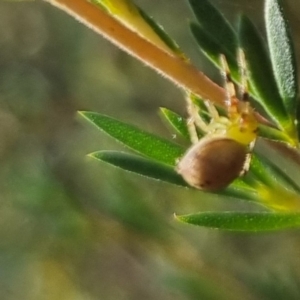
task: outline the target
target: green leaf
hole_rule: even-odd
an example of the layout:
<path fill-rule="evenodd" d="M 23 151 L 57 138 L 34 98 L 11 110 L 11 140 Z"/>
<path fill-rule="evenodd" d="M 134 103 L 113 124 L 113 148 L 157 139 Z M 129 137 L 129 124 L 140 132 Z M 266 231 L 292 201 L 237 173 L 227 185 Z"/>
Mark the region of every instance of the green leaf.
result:
<path fill-rule="evenodd" d="M 183 53 L 176 42 L 172 39 L 158 23 L 156 23 L 154 19 L 146 14 L 142 9 L 138 8 L 139 12 L 142 17 L 153 30 L 160 38 L 172 51 L 180 56 L 184 57 L 184 55 Z"/>
<path fill-rule="evenodd" d="M 201 212 L 201 213 L 177 216 L 175 217 L 180 221 L 190 224 L 195 225 L 218 229 L 234 231 L 254 232 L 265 231 L 271 231 L 288 229 L 292 228 L 296 228 L 300 226 L 300 213 L 284 213 L 262 212 Z"/>
<path fill-rule="evenodd" d="M 245 53 L 247 65 L 248 76 L 252 90 L 254 93 L 255 98 L 263 107 L 270 118 L 280 128 L 285 128 L 287 120 L 290 122 L 290 118 L 286 112 L 283 102 L 278 90 L 273 73 L 270 59 L 263 42 L 259 34 L 253 24 L 244 14 L 240 19 L 239 26 L 239 38 L 241 47 Z"/>
<path fill-rule="evenodd" d="M 176 185 L 190 188 L 180 175 L 176 173 L 175 168 L 138 156 L 117 151 L 99 151 L 89 154 L 90 157 L 100 160 L 114 166 L 122 169 L 126 171 L 135 173 L 142 176 Z M 241 182 L 237 181 L 236 184 L 233 184 L 224 191 L 215 192 L 217 195 L 230 197 L 246 201 L 258 201 L 255 197 L 254 190 L 245 184 Z"/>
<path fill-rule="evenodd" d="M 210 123 L 212 118 L 208 110 L 204 100 L 198 96 L 194 94 L 190 94 L 190 99 L 191 103 L 197 107 L 198 107 L 198 111 L 199 115 L 203 121 L 207 123 L 207 124 Z M 204 132 L 199 128 L 197 129 L 200 131 L 201 131 L 202 136 L 206 135 L 206 132 Z"/>
<path fill-rule="evenodd" d="M 300 189 L 294 181 L 289 177 L 287 175 L 282 169 L 278 167 L 270 160 L 266 157 L 256 153 L 252 155 L 250 172 L 248 173 L 253 174 L 260 186 L 262 183 L 267 186 L 272 190 L 281 188 L 292 191 L 298 193 L 300 192 Z M 255 182 L 254 185 L 255 187 Z"/>
<path fill-rule="evenodd" d="M 267 139 L 285 143 L 288 144 L 292 144 L 294 141 L 284 132 L 272 127 L 261 124 L 259 124 L 259 136 Z"/>
<path fill-rule="evenodd" d="M 195 22 L 190 22 L 190 29 L 194 38 L 199 46 L 201 51 L 217 68 L 221 69 L 220 56 L 221 53 L 225 55 L 232 73 L 232 77 L 236 80 L 238 79 L 238 67 L 235 54 L 234 55 L 225 48 L 224 45 L 215 40 L 208 32 Z"/>
<path fill-rule="evenodd" d="M 276 184 L 276 182 L 272 175 L 269 171 L 270 171 L 267 165 L 263 163 L 262 162 L 258 157 L 257 155 L 253 153 L 251 159 L 251 165 L 249 173 L 254 175 L 258 180 L 261 184 L 262 183 L 271 188 L 275 186 Z"/>
<path fill-rule="evenodd" d="M 171 55 L 175 53 L 180 56 L 184 58 L 184 55 L 177 45 L 156 22 L 130 0 L 89 0 L 89 1 L 108 12 L 120 21 L 127 27 L 135 31 L 144 38 Z"/>
<path fill-rule="evenodd" d="M 213 38 L 216 43 L 220 45 L 225 49 L 226 53 L 220 52 L 221 53 L 235 57 L 237 43 L 235 34 L 231 26 L 223 16 L 209 1 L 205 0 L 189 0 L 190 5 L 192 10 L 196 17 L 202 29 Z"/>
<path fill-rule="evenodd" d="M 176 160 L 184 154 L 184 150 L 181 146 L 137 128 L 136 127 L 122 122 L 110 117 L 100 114 L 92 112 L 80 112 L 81 115 L 93 124 L 98 128 L 126 146 L 135 151 L 156 160 L 172 166 L 176 165 Z"/>
<path fill-rule="evenodd" d="M 272 190 L 276 188 L 278 189 L 280 186 L 285 189 L 288 189 L 297 193 L 299 193 L 300 189 L 287 175 L 282 169 L 278 167 L 270 160 L 266 157 L 253 153 L 251 161 L 251 167 L 249 173 L 253 175 L 259 183 L 259 185 L 262 183 L 267 186 Z M 254 185 L 255 187 L 255 182 Z"/>
<path fill-rule="evenodd" d="M 295 54 L 287 19 L 284 17 L 282 2 L 281 0 L 266 0 L 265 5 L 265 13 L 267 36 L 272 63 L 275 76 L 280 93 L 284 101 L 285 108 L 290 115 L 294 117 L 296 113 L 296 101 L 298 93 L 298 84 Z"/>
<path fill-rule="evenodd" d="M 254 189 L 245 184 L 243 181 L 239 181 L 239 179 L 237 179 L 228 187 L 225 190 L 216 192 L 212 192 L 213 194 L 234 198 L 239 200 L 255 202 L 259 204 L 261 204 Z"/>
<path fill-rule="evenodd" d="M 171 124 L 174 129 L 184 137 L 189 140 L 190 139 L 189 134 L 189 132 L 187 126 L 187 120 L 178 114 L 166 108 L 160 108 L 161 114 L 162 115 L 164 119 L 166 119 L 169 124 Z"/>
<path fill-rule="evenodd" d="M 176 173 L 174 168 L 142 157 L 122 152 L 114 151 L 99 151 L 90 154 L 89 156 L 130 172 L 131 172 L 150 178 L 157 180 L 166 182 L 177 185 L 184 186 L 186 187 L 187 185 L 180 175 Z"/>

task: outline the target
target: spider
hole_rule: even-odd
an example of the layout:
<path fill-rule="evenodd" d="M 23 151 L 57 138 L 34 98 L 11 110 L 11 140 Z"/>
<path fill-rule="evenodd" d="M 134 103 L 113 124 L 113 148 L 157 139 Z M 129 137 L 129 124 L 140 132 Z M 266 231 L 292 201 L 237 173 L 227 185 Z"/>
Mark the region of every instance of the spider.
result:
<path fill-rule="evenodd" d="M 251 153 L 257 137 L 258 124 L 251 106 L 248 100 L 248 91 L 246 73 L 246 65 L 243 50 L 238 50 L 238 57 L 241 73 L 241 92 L 242 96 L 240 102 L 236 96 L 235 87 L 231 79 L 229 68 L 225 56 L 221 55 L 220 60 L 225 83 L 225 88 L 227 96 L 225 102 L 225 106 L 227 110 L 227 117 L 220 116 L 214 105 L 209 101 L 205 101 L 204 103 L 210 116 L 210 123 L 205 122 L 199 115 L 199 106 L 193 103 L 190 94 L 188 97 L 188 127 L 192 144 L 193 144 L 179 160 L 177 165 L 176 170 L 190 186 L 206 191 L 216 191 L 225 188 L 237 178 L 245 174 L 249 170 L 251 159 Z M 200 139 L 198 138 L 197 129 L 205 133 L 204 137 Z"/>

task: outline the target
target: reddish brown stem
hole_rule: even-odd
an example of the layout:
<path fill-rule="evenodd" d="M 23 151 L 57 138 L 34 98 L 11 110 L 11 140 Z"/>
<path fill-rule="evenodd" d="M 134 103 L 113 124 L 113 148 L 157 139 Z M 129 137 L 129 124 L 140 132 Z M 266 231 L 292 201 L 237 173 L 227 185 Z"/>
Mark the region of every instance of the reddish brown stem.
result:
<path fill-rule="evenodd" d="M 225 98 L 225 90 L 213 82 L 202 73 L 197 70 L 193 65 L 175 55 L 173 56 L 167 53 L 129 29 L 103 10 L 90 3 L 85 0 L 44 0 L 46 1 L 71 15 L 84 24 L 99 33 L 112 42 L 133 56 L 137 58 L 161 74 L 169 79 L 182 88 L 191 91 L 204 99 L 208 99 L 218 105 L 222 105 Z"/>

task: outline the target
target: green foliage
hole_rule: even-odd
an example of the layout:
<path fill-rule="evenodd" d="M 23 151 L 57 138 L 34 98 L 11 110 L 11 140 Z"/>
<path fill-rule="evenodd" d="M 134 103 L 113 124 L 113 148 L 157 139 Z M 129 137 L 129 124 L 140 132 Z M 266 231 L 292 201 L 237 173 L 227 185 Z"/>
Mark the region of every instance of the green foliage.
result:
<path fill-rule="evenodd" d="M 143 176 L 157 180 L 162 181 L 181 186 L 188 186 L 181 177 L 175 172 L 174 168 L 139 156 L 134 155 L 121 152 L 113 151 L 100 151 L 90 154 L 91 157 L 102 161 L 130 172 L 136 173 Z"/>
<path fill-rule="evenodd" d="M 190 29 L 200 48 L 203 53 L 211 60 L 213 64 L 220 68 L 220 53 L 226 53 L 226 58 L 231 68 L 233 78 L 238 79 L 238 66 L 236 62 L 235 56 L 232 55 L 232 53 L 228 53 L 228 50 L 223 47 L 223 44 L 219 44 L 209 33 L 198 24 L 194 22 L 190 22 Z"/>
<path fill-rule="evenodd" d="M 298 93 L 296 65 L 293 47 L 283 10 L 281 1 L 274 0 L 266 1 L 266 28 L 268 35 L 268 47 L 264 43 L 261 37 L 252 23 L 245 15 L 240 18 L 238 34 L 235 34 L 228 24 L 216 9 L 216 8 L 206 1 L 200 2 L 191 0 L 190 3 L 193 11 L 197 18 L 197 23 L 191 22 L 191 31 L 200 49 L 216 66 L 220 68 L 220 53 L 225 55 L 231 70 L 233 79 L 239 83 L 238 65 L 236 58 L 237 41 L 245 53 L 251 94 L 256 101 L 263 107 L 270 120 L 282 131 L 282 135 L 286 135 L 285 139 L 294 147 L 298 142 L 295 125 L 295 118 L 297 106 L 297 97 Z M 267 51 L 269 48 L 270 54 Z"/>
<path fill-rule="evenodd" d="M 153 159 L 159 161 L 168 165 L 174 166 L 178 157 L 180 157 L 183 153 L 183 148 L 178 145 L 174 143 L 141 130 L 133 126 L 101 114 L 90 112 L 81 112 L 80 114 L 92 123 L 105 132 L 120 142 L 133 150 Z"/>
<path fill-rule="evenodd" d="M 238 35 L 217 9 L 207 1 L 188 0 L 197 21 L 190 24 L 191 30 L 201 50 L 216 66 L 220 68 L 220 53 L 225 54 L 236 83 L 240 81 L 236 55 L 238 42 L 246 57 L 246 65 L 251 94 L 264 110 L 271 123 L 275 124 L 276 128 L 261 124 L 259 136 L 288 144 L 293 147 L 298 145 L 296 129 L 295 111 L 297 107 L 296 98 L 298 92 L 296 82 L 296 70 L 292 44 L 280 0 L 266 0 L 266 24 L 268 35 L 269 48 L 264 43 L 251 21 L 245 16 L 240 17 Z M 300 188 L 286 173 L 269 159 L 254 151 L 251 162 L 250 170 L 247 175 L 237 179 L 226 189 L 215 193 L 225 198 L 229 197 L 256 203 L 274 211 L 252 213 L 226 212 L 215 213 L 207 212 L 182 216 L 176 216 L 180 221 L 196 225 L 227 230 L 242 231 L 266 231 L 300 227 L 300 216 L 297 212 L 300 207 Z M 93 153 L 90 156 L 119 168 L 150 178 L 181 186 L 189 187 L 177 173 L 175 167 L 177 162 L 186 150 L 177 144 L 161 138 L 107 116 L 91 112 L 81 112 L 82 116 L 113 138 L 143 156 L 139 156 L 113 151 L 101 151 Z M 186 139 L 190 137 L 187 120 L 180 115 L 166 108 L 161 108 L 161 115 L 175 131 Z M 192 95 L 189 100 L 199 107 L 201 116 L 206 122 L 210 122 L 210 117 L 202 100 Z M 164 31 L 160 32 L 160 27 L 140 11 L 143 17 L 159 37 L 167 41 L 167 36 Z M 287 53 L 279 49 L 281 43 L 286 45 Z M 284 69 L 279 61 L 282 56 L 286 65 Z M 272 56 L 269 60 L 268 48 Z M 226 114 L 221 110 L 220 115 Z"/>
<path fill-rule="evenodd" d="M 168 47 L 175 53 L 179 55 L 183 55 L 183 54 L 178 45 L 164 30 L 162 26 L 161 26 L 152 18 L 148 15 L 142 9 L 138 8 L 139 12 L 142 17 L 153 30 Z"/>
<path fill-rule="evenodd" d="M 286 144 L 294 143 L 294 141 L 290 139 L 288 135 L 284 132 L 273 127 L 267 126 L 268 125 L 259 124 L 259 136 L 263 138 L 279 142 Z"/>
<path fill-rule="evenodd" d="M 190 5 L 200 27 L 209 37 L 210 35 L 211 40 L 215 42 L 222 47 L 223 51 L 219 51 L 218 54 L 222 53 L 233 58 L 234 58 L 236 54 L 237 40 L 234 32 L 231 26 L 223 16 L 210 2 L 206 0 L 202 1 L 194 0 L 189 0 Z"/>
<path fill-rule="evenodd" d="M 279 0 L 266 0 L 265 17 L 266 21 L 267 37 L 269 46 L 273 69 L 276 81 L 287 113 L 293 118 L 296 113 L 298 90 L 298 83 L 295 54 L 294 51 L 293 42 L 291 38 L 287 21 L 283 11 L 283 1 Z"/>
<path fill-rule="evenodd" d="M 300 194 L 300 189 L 298 185 L 285 173 L 278 167 L 271 160 L 266 157 L 259 156 L 254 154 L 251 161 L 251 168 L 250 172 L 253 173 L 260 183 L 262 183 L 269 187 L 270 189 L 275 188 L 280 185 L 285 188 L 293 191 Z"/>
<path fill-rule="evenodd" d="M 144 11 L 140 8 L 136 6 L 133 2 L 126 0 L 91 0 L 92 3 L 113 14 L 113 15 L 124 23 L 130 28 L 135 30 L 139 32 L 142 36 L 150 41 L 154 44 L 161 48 L 165 51 L 184 57 L 182 52 L 177 44 L 164 30 L 157 22 Z"/>
<path fill-rule="evenodd" d="M 274 122 L 280 128 L 284 128 L 284 123 L 289 117 L 285 110 L 281 96 L 280 97 L 273 73 L 271 62 L 264 43 L 261 37 L 252 23 L 244 14 L 240 19 L 239 26 L 239 37 L 240 45 L 244 51 L 247 59 L 247 66 L 252 89 L 258 102 L 260 103 Z"/>
<path fill-rule="evenodd" d="M 260 177 L 252 172 L 238 179 L 225 190 L 214 195 L 178 185 L 163 183 L 174 176 L 186 185 L 171 166 L 131 153 L 126 146 L 123 153 L 111 151 L 100 152 L 101 161 L 84 154 L 104 149 L 122 150 L 122 146 L 84 119 L 81 125 L 74 121 L 74 109 L 105 110 L 107 114 L 160 136 L 161 123 L 152 113 L 165 102 L 174 114 L 166 113 L 178 125 L 167 122 L 168 130 L 162 130 L 166 138 L 187 148 L 189 141 L 176 130 L 180 125 L 186 127 L 187 114 L 182 102 L 162 79 L 134 62 L 87 28 L 48 3 L 30 2 L 0 1 L 0 63 L 1 67 L 0 96 L 0 131 L 1 143 L 0 194 L 1 202 L 0 299 L 7 300 L 59 299 L 94 300 L 98 299 L 213 300 L 261 299 L 265 300 L 300 299 L 300 271 L 298 231 L 252 233 L 211 230 L 207 227 L 187 226 L 173 218 L 173 213 L 182 214 L 210 211 L 219 212 L 227 210 L 247 212 L 264 208 L 256 205 L 260 200 L 257 189 L 251 185 L 254 181 L 261 185 Z M 185 25 L 188 14 L 186 1 L 161 1 L 137 0 L 146 11 L 162 21 L 165 28 L 170 28 L 184 49 L 196 48 Z M 265 146 L 265 139 L 258 139 L 257 148 L 260 164 L 266 159 L 265 167 L 278 167 L 279 173 L 265 169 L 277 181 L 282 173 L 299 184 L 298 164 L 287 163 L 288 154 L 275 154 L 275 147 Z M 212 1 L 210 2 L 230 11 L 231 16 L 244 8 L 255 14 L 254 19 L 261 25 L 261 14 L 256 14 L 262 1 Z M 261 124 L 259 136 L 289 143 L 280 130 Z M 150 176 L 151 167 L 154 181 L 117 169 L 111 163 Z M 300 2 L 284 2 L 295 12 L 300 10 Z M 86 0 L 57 0 L 69 4 L 85 4 Z M 297 188 L 278 182 L 298 195 Z M 200 62 L 205 70 L 211 67 L 211 63 Z M 207 71 L 220 77 L 217 69 Z M 300 27 L 292 29 L 297 36 Z M 97 7 L 90 5 L 97 13 Z"/>
<path fill-rule="evenodd" d="M 300 226 L 300 214 L 298 213 L 258 212 L 220 212 L 222 213 L 214 212 L 202 212 L 204 213 L 192 214 L 188 215 L 176 216 L 177 219 L 185 223 L 219 229 L 234 231 L 245 231 L 249 232 L 253 231 L 257 232 L 262 231 L 282 230 L 284 229 L 295 228 Z"/>
<path fill-rule="evenodd" d="M 166 108 L 161 108 L 160 110 L 162 114 L 162 118 L 167 120 L 166 121 L 176 130 L 176 132 L 187 139 L 190 139 L 189 134 L 187 126 L 187 120 L 178 114 Z"/>

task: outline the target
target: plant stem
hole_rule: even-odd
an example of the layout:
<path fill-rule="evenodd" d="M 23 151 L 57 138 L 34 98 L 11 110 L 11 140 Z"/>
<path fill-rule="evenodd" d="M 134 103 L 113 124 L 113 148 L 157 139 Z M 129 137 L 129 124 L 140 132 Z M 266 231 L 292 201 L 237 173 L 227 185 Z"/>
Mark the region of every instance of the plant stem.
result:
<path fill-rule="evenodd" d="M 132 56 L 138 59 L 162 75 L 170 80 L 183 89 L 193 93 L 199 96 L 203 99 L 212 101 L 215 105 L 224 106 L 225 104 L 226 94 L 224 89 L 216 84 L 207 77 L 186 60 L 176 55 L 172 55 L 163 50 L 144 38 L 121 23 L 108 13 L 86 0 L 43 0 L 64 11 L 79 21 L 95 31 Z M 254 113 L 259 123 L 270 126 L 270 122 L 257 113 Z"/>
<path fill-rule="evenodd" d="M 107 39 L 131 55 L 137 58 L 182 88 L 190 91 L 198 95 L 204 99 L 208 99 L 218 105 L 224 105 L 225 93 L 224 89 L 213 82 L 202 73 L 197 70 L 193 65 L 182 59 L 174 55 L 170 55 L 122 24 L 106 12 L 85 0 L 43 0 L 69 14 Z"/>

